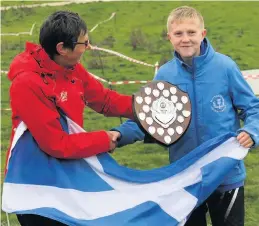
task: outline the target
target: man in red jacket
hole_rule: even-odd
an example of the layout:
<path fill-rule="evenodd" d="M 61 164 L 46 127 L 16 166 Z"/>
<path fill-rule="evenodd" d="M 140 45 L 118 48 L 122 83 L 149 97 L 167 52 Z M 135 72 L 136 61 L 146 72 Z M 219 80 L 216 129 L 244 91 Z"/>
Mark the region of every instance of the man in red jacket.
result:
<path fill-rule="evenodd" d="M 88 106 L 97 112 L 109 116 L 121 116 L 129 118 L 133 118 L 132 107 L 132 97 L 119 94 L 106 88 L 89 74 L 79 62 L 86 49 L 90 48 L 86 25 L 84 21 L 75 13 L 64 11 L 58 11 L 48 17 L 40 29 L 39 45 L 28 43 L 24 52 L 16 56 L 11 64 L 8 76 L 12 83 L 10 89 L 10 94 L 12 113 L 12 133 L 11 142 L 12 142 L 15 131 L 20 122 L 24 122 L 41 149 L 47 154 L 56 158 L 71 159 L 78 159 L 87 157 L 112 150 L 116 147 L 116 140 L 113 140 L 112 133 L 108 131 L 100 131 L 86 132 L 75 134 L 68 134 L 63 130 L 59 120 L 60 118 L 60 109 L 67 116 L 82 127 L 83 125 L 83 115 L 84 107 Z M 49 219 L 34 215 L 18 215 L 18 219 L 22 225 L 64 225 Z"/>

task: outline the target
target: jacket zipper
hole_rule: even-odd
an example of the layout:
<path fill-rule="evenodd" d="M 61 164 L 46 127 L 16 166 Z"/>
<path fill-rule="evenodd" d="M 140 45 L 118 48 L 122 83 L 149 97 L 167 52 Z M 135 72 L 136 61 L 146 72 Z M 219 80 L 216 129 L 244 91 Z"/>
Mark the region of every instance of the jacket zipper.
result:
<path fill-rule="evenodd" d="M 198 125 L 198 113 L 197 106 L 196 91 L 195 76 L 195 68 L 194 59 L 192 59 L 192 80 L 193 90 L 194 102 L 195 120 L 195 128 L 197 145 L 198 147 L 200 143 L 199 140 L 199 128 L 197 127 Z"/>

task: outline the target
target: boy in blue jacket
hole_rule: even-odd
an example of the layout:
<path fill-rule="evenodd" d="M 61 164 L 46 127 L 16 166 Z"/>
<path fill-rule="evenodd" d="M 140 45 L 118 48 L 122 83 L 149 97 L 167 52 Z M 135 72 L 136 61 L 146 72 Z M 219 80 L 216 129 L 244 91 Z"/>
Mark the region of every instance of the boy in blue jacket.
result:
<path fill-rule="evenodd" d="M 210 139 L 228 132 L 236 132 L 238 142 L 243 146 L 247 148 L 256 147 L 259 143 L 259 100 L 254 94 L 250 87 L 244 79 L 238 67 L 233 60 L 222 54 L 215 52 L 207 38 L 202 15 L 196 9 L 186 6 L 174 9 L 169 15 L 167 25 L 168 33 L 168 37 L 175 51 L 174 58 L 159 69 L 154 79 L 166 81 L 178 86 L 179 88 L 188 93 L 192 104 L 192 118 L 191 123 L 187 131 L 179 141 L 169 147 L 169 157 L 171 163 L 179 159 L 206 141 Z M 240 162 L 226 177 L 221 186 L 200 206 L 193 212 L 185 225 L 188 226 L 206 226 L 206 212 L 209 210 L 210 215 L 213 226 L 244 226 L 244 181 L 246 176 L 244 163 Z M 113 129 L 113 136 L 118 139 L 118 147 L 133 143 L 144 139 L 145 135 L 140 129 L 134 121 L 129 120 L 118 127 Z M 240 119 L 244 121 L 244 125 L 241 129 L 240 123 Z"/>

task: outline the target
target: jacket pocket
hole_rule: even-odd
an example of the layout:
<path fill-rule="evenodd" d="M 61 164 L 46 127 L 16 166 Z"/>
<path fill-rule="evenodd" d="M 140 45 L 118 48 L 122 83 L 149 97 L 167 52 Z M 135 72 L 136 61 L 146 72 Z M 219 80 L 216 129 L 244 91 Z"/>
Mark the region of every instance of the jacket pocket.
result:
<path fill-rule="evenodd" d="M 244 180 L 246 176 L 246 173 L 244 163 L 243 161 L 239 161 L 237 165 L 227 174 L 222 184 L 223 185 L 227 185 L 239 182 Z"/>

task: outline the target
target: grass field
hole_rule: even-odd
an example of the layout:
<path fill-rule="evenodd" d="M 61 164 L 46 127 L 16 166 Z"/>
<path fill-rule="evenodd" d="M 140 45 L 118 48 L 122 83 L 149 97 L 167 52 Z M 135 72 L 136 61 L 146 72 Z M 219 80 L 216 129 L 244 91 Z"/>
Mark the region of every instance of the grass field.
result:
<path fill-rule="evenodd" d="M 2 0 L 1 3 L 1 5 L 2 7 L 13 6 L 19 5 L 20 6 L 35 4 L 48 3 L 54 2 L 52 1 L 10 1 Z"/>
<path fill-rule="evenodd" d="M 1 13 L 2 33 L 29 31 L 34 22 L 36 25 L 32 36 L 1 36 L 1 70 L 7 70 L 12 59 L 15 55 L 24 49 L 24 41 L 30 41 L 37 42 L 40 25 L 49 14 L 57 10 L 68 9 L 79 13 L 87 22 L 89 30 L 99 22 L 109 18 L 112 13 L 116 11 L 116 17 L 112 20 L 99 26 L 95 31 L 90 33 L 91 43 L 100 47 L 111 49 L 145 62 L 153 64 L 157 61 L 161 64 L 172 57 L 172 49 L 165 37 L 167 16 L 172 9 L 183 4 L 194 6 L 204 15 L 205 25 L 208 31 L 208 37 L 215 49 L 233 58 L 243 70 L 259 68 L 258 52 L 259 46 L 258 38 L 259 34 L 258 24 L 259 18 L 259 2 L 182 2 L 113 2 L 107 3 L 103 2 L 83 4 L 75 4 L 58 8 L 54 7 L 10 10 Z M 117 57 L 103 53 L 87 52 L 83 59 L 83 64 L 93 73 L 110 81 L 133 80 L 152 80 L 154 73 L 153 68 L 137 65 Z M 163 148 L 156 145 L 145 145 L 137 143 L 117 150 L 113 156 L 122 164 L 133 168 L 144 169 L 149 169 L 168 164 L 168 152 Z M 245 160 L 247 167 L 246 194 L 246 226 L 258 226 L 259 216 L 259 151 L 258 147 L 250 153 Z M 109 129 L 120 124 L 120 120 L 116 118 L 106 118 L 86 108 L 84 115 L 85 119 L 85 129 L 89 131 L 101 129 Z M 1 115 L 1 166 L 3 171 L 6 150 L 8 146 L 11 126 L 11 112 L 2 110 Z M 5 74 L 1 75 L 1 109 L 9 108 L 9 83 Z M 126 86 L 113 86 L 112 88 L 126 94 L 131 94 L 137 91 L 141 85 L 128 85 Z M 26 1 L 22 3 L 16 2 L 2 2 L 2 6 L 22 4 L 30 4 Z M 2 212 L 2 224 L 6 222 L 5 216 Z M 132 43 L 134 40 L 138 44 L 134 47 Z M 10 221 L 15 222 L 12 215 Z"/>

